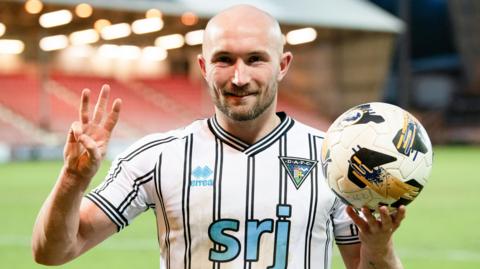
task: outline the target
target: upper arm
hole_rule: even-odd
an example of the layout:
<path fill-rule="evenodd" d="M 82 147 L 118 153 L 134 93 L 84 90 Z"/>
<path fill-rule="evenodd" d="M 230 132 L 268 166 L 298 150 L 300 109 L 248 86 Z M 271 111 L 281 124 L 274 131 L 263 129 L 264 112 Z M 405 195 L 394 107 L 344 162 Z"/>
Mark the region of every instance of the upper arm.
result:
<path fill-rule="evenodd" d="M 97 245 L 112 235 L 117 232 L 117 227 L 103 211 L 91 201 L 89 199 L 83 198 L 80 209 L 80 219 L 78 237 L 79 243 L 78 255 L 82 254 L 91 248 Z"/>
<path fill-rule="evenodd" d="M 347 269 L 354 269 L 358 268 L 360 260 L 360 253 L 361 243 L 356 243 L 358 244 L 338 245 L 338 247 L 341 255 L 343 259 L 345 265 Z"/>

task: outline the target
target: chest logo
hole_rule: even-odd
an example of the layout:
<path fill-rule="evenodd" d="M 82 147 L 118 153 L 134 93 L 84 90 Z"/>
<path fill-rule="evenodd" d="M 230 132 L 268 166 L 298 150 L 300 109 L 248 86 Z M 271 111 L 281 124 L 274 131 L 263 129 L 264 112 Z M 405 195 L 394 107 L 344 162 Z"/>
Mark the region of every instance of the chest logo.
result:
<path fill-rule="evenodd" d="M 290 178 L 298 190 L 306 178 L 311 172 L 318 162 L 318 161 L 314 160 L 299 158 L 283 156 L 278 156 L 283 166 L 286 170 Z"/>
<path fill-rule="evenodd" d="M 192 178 L 190 184 L 190 186 L 195 187 L 202 187 L 213 186 L 213 171 L 206 165 L 202 167 L 198 166 L 192 171 Z"/>

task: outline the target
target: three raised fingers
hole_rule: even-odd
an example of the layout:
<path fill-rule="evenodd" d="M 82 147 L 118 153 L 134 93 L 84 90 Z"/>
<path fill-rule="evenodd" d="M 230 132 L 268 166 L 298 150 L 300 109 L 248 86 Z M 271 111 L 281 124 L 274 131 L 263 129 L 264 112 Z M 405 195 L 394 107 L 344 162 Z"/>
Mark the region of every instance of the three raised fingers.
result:
<path fill-rule="evenodd" d="M 94 110 L 93 115 L 92 122 L 96 124 L 100 124 L 102 122 L 106 112 L 109 97 L 110 89 L 109 85 L 103 85 Z M 113 130 L 118 121 L 121 107 L 121 99 L 116 99 L 113 103 L 112 108 L 104 122 L 104 127 L 109 133 Z M 82 92 L 79 113 L 80 122 L 83 124 L 88 124 L 90 120 L 89 117 L 89 105 L 90 97 L 91 93 L 89 89 L 84 89 Z"/>

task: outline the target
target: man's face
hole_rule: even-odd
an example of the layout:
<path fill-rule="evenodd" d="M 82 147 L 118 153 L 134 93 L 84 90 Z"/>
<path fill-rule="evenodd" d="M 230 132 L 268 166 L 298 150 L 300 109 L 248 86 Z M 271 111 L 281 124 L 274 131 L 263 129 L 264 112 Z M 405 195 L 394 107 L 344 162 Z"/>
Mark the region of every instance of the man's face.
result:
<path fill-rule="evenodd" d="M 217 109 L 231 119 L 238 121 L 245 121 L 255 119 L 274 104 L 276 98 L 278 83 L 282 76 L 280 75 L 282 54 L 278 42 L 269 29 L 265 27 L 249 28 L 238 26 L 230 27 L 215 27 L 209 31 L 203 53 L 203 63 L 202 70 L 209 87 L 209 92 Z"/>

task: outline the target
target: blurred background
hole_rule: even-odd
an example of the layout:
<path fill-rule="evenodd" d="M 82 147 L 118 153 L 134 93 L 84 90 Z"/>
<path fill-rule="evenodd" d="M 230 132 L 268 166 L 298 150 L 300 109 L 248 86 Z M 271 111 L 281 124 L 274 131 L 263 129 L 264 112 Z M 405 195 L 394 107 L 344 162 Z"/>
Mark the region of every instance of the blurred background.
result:
<path fill-rule="evenodd" d="M 480 0 L 299 0 L 295 1 L 281 0 L 249 1 L 221 0 L 200 1 L 190 0 L 94 0 L 88 1 L 66 0 L 0 0 L 0 212 L 4 213 L 0 228 L 0 268 L 37 268 L 30 256 L 30 233 L 38 209 L 53 185 L 61 164 L 63 142 L 71 122 L 76 120 L 80 94 L 83 88 L 91 88 L 95 99 L 102 84 L 110 84 L 113 96 L 124 100 L 120 122 L 114 133 L 109 153 L 110 158 L 144 134 L 178 128 L 196 119 L 211 116 L 213 110 L 196 62 L 196 56 L 201 52 L 202 32 L 209 17 L 236 3 L 249 3 L 269 12 L 280 21 L 285 38 L 285 48 L 294 54 L 293 66 L 279 88 L 279 109 L 312 126 L 325 130 L 335 118 L 350 107 L 364 102 L 381 101 L 399 105 L 416 115 L 426 128 L 435 146 L 436 155 L 431 182 L 417 201 L 410 207 L 409 216 L 397 236 L 399 252 L 407 268 L 480 268 L 480 234 L 475 227 L 463 228 L 480 221 L 475 206 L 480 203 L 474 190 L 480 188 L 479 177 L 474 168 L 480 163 L 480 28 Z M 158 253 L 153 216 L 139 218 L 135 227 L 115 237 L 65 268 L 103 268 L 107 266 L 158 268 Z M 109 165 L 107 161 L 94 183 L 102 179 Z M 337 253 L 333 268 L 343 268 Z"/>
<path fill-rule="evenodd" d="M 110 83 L 114 95 L 125 100 L 121 124 L 115 133 L 114 145 L 128 143 L 148 133 L 168 130 L 182 126 L 194 119 L 211 116 L 212 110 L 196 61 L 201 48 L 203 28 L 210 16 L 238 1 L 78 1 L 71 0 L 39 1 L 4 1 L 0 2 L 0 123 L 1 159 L 57 158 L 65 133 L 76 114 L 80 90 L 90 87 L 96 94 L 103 83 Z M 426 127 L 435 143 L 480 143 L 480 46 L 479 1 L 457 1 L 435 0 L 406 1 L 386 0 L 358 1 L 351 0 L 331 1 L 303 1 L 301 5 L 292 1 L 250 1 L 271 13 L 281 22 L 286 39 L 286 49 L 292 51 L 295 56 L 292 69 L 280 89 L 280 109 L 320 129 L 326 129 L 331 120 L 350 107 L 363 102 L 384 101 L 399 105 L 416 114 Z"/>

